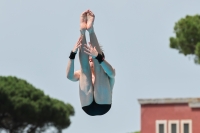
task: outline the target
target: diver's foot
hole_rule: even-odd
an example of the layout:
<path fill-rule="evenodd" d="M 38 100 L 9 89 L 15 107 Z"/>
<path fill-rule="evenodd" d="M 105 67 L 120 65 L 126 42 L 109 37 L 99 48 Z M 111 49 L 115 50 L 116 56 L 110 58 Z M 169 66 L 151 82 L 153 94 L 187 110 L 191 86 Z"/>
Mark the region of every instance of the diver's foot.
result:
<path fill-rule="evenodd" d="M 89 33 L 92 33 L 94 30 L 93 26 L 94 22 L 95 16 L 92 12 L 93 11 L 88 10 L 87 13 L 87 29 Z"/>
<path fill-rule="evenodd" d="M 88 10 L 86 11 L 85 11 L 81 14 L 80 19 L 80 30 L 82 31 L 86 31 L 87 29 L 87 14 Z"/>

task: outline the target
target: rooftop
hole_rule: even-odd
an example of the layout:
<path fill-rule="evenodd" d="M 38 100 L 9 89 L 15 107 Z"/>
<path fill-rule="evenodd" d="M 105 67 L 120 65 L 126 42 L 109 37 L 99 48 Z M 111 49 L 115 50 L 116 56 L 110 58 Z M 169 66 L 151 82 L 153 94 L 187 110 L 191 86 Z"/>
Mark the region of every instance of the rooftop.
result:
<path fill-rule="evenodd" d="M 138 99 L 138 101 L 141 105 L 150 104 L 177 104 L 188 103 L 191 108 L 199 108 L 200 106 L 200 98 L 165 98 L 163 99 Z"/>

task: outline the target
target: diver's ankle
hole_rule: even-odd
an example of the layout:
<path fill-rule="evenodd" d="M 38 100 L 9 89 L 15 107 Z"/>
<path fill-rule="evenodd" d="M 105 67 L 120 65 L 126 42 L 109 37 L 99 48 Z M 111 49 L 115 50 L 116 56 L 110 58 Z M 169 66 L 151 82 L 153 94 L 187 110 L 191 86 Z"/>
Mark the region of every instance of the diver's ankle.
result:
<path fill-rule="evenodd" d="M 87 30 L 81 29 L 80 30 L 81 35 L 85 35 L 85 31 Z"/>
<path fill-rule="evenodd" d="M 94 33 L 94 28 L 92 26 L 89 30 L 88 28 L 87 30 L 89 33 L 90 34 Z"/>

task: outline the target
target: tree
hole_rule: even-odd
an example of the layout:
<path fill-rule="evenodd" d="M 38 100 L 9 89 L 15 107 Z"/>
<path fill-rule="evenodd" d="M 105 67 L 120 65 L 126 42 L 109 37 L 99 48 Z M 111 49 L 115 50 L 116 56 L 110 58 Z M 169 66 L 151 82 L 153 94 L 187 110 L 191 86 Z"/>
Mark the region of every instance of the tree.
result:
<path fill-rule="evenodd" d="M 42 91 L 36 88 L 30 84 L 26 81 L 15 77 L 10 76 L 6 77 L 0 76 L 0 129 L 4 129 L 12 133 L 21 133 L 26 130 L 27 133 L 34 133 L 44 131 L 51 127 L 55 127 L 56 130 L 61 133 L 63 129 L 68 127 L 71 123 L 69 117 L 74 115 L 74 111 L 73 107 L 69 104 L 65 104 L 64 102 L 51 98 Z"/>
<path fill-rule="evenodd" d="M 191 16 L 187 15 L 186 17 L 181 19 L 176 23 L 175 22 L 174 31 L 177 37 L 170 37 L 170 47 L 179 51 L 179 53 L 186 55 L 194 55 L 194 61 L 196 64 L 200 64 L 200 15 Z"/>

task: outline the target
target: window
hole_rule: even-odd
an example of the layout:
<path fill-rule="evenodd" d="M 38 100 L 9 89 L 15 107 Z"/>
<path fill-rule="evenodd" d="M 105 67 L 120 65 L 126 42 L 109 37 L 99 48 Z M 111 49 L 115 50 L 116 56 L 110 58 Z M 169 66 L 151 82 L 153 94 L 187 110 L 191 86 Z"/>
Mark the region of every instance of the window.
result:
<path fill-rule="evenodd" d="M 167 123 L 167 121 L 165 120 L 156 120 L 156 133 L 167 133 L 166 127 Z"/>
<path fill-rule="evenodd" d="M 169 120 L 168 123 L 168 133 L 179 133 L 179 120 Z"/>
<path fill-rule="evenodd" d="M 189 133 L 189 124 L 184 124 L 183 126 L 184 130 L 183 128 L 184 132 L 185 133 Z"/>
<path fill-rule="evenodd" d="M 190 120 L 181 120 L 181 133 L 192 133 L 192 121 Z"/>
<path fill-rule="evenodd" d="M 171 127 L 171 133 L 177 133 L 177 125 L 176 124 L 172 124 Z"/>
<path fill-rule="evenodd" d="M 159 124 L 159 133 L 164 133 L 164 124 Z"/>

